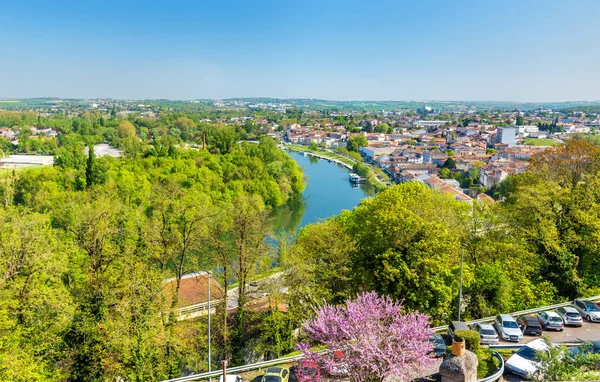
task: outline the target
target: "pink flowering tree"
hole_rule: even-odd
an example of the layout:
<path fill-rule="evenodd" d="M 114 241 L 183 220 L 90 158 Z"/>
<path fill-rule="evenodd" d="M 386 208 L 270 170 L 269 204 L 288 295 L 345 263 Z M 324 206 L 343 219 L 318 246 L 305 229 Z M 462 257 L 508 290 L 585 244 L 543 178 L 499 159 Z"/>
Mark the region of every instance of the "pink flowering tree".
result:
<path fill-rule="evenodd" d="M 332 351 L 341 350 L 345 353 L 345 363 L 352 381 L 361 382 L 382 381 L 387 377 L 394 381 L 409 381 L 417 377 L 434 362 L 431 353 L 432 347 L 428 339 L 431 333 L 429 316 L 417 313 L 406 313 L 401 305 L 387 297 L 382 297 L 374 292 L 360 294 L 355 300 L 347 300 L 345 305 L 339 306 L 326 305 L 315 309 L 316 316 L 302 324 L 309 342 L 315 345 L 325 345 L 328 351 L 324 352 L 314 352 L 308 343 L 299 344 L 297 348 L 303 352 L 306 357 L 317 360 L 328 370 L 333 362 Z"/>

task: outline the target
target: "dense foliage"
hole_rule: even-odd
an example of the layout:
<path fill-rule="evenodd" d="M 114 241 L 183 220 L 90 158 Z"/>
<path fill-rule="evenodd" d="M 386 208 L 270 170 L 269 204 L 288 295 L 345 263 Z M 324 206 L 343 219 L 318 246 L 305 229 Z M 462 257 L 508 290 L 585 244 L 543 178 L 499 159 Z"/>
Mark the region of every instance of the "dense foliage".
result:
<path fill-rule="evenodd" d="M 118 376 L 129 381 L 159 380 L 206 370 L 206 323 L 203 319 L 176 322 L 177 294 L 169 294 L 162 281 L 174 276 L 178 289 L 182 275 L 194 271 L 219 268 L 224 274 L 215 273 L 215 277 L 238 282 L 242 291 L 251 275 L 273 262 L 264 240 L 271 230 L 268 211 L 302 192 L 304 186 L 301 171 L 294 161 L 279 149 L 272 140 L 266 139 L 257 144 L 234 143 L 225 150 L 194 150 L 175 147 L 162 151 L 156 145 L 142 148 L 139 154 L 127 158 L 95 157 L 93 149 L 86 154 L 79 140 L 61 146 L 55 166 L 14 172 L 4 172 L 0 184 L 3 203 L 0 218 L 0 381 L 49 381 L 53 380 L 96 381 L 115 380 Z M 213 352 L 215 363 L 227 352 L 240 353 L 247 338 L 248 326 L 244 319 L 245 302 L 241 297 L 237 320 L 225 316 L 215 337 Z M 119 137 L 138 140 L 128 123 L 119 128 Z M 272 351 L 282 344 L 273 343 L 265 352 Z M 231 336 L 226 336 L 226 326 L 233 327 Z"/>
<path fill-rule="evenodd" d="M 403 302 L 405 307 L 431 315 L 433 323 L 444 324 L 457 315 L 458 279 L 461 251 L 465 251 L 463 318 L 478 318 L 490 316 L 500 312 L 511 312 L 598 293 L 600 264 L 597 257 L 600 232 L 600 207 L 599 148 L 584 140 L 569 140 L 565 145 L 534 156 L 529 171 L 509 178 L 500 189 L 502 202 L 494 204 L 475 202 L 470 206 L 415 182 L 392 186 L 371 199 L 363 200 L 359 206 L 336 217 L 303 229 L 286 261 L 291 270 L 288 275 L 291 310 L 301 319 L 311 316 L 310 304 L 338 303 L 365 290 L 372 290 Z"/>

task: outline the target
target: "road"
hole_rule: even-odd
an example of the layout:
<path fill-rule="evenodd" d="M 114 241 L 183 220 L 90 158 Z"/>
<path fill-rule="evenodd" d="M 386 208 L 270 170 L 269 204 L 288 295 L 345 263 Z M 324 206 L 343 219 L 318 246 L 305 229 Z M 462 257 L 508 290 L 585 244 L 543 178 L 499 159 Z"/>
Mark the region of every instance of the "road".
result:
<path fill-rule="evenodd" d="M 600 323 L 596 323 L 584 322 L 583 327 L 566 327 L 563 332 L 553 331 L 544 331 L 542 335 L 549 337 L 552 342 L 557 343 L 574 343 L 600 340 Z M 504 381 L 515 382 L 525 381 L 525 380 L 505 370 L 504 377 Z M 529 336 L 525 336 L 523 342 L 526 343 L 536 339 L 540 337 Z M 501 344 L 511 344 L 510 342 L 502 341 Z"/>

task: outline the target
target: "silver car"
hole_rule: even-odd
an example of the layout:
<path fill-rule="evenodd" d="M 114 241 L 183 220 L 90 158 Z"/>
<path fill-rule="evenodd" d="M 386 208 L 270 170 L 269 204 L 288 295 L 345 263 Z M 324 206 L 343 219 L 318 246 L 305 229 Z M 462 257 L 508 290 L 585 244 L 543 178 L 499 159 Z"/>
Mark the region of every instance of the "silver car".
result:
<path fill-rule="evenodd" d="M 566 306 L 568 307 L 561 307 L 556 310 L 557 314 L 564 320 L 565 325 L 578 326 L 583 326 L 583 319 L 582 317 L 575 308 Z"/>
<path fill-rule="evenodd" d="M 546 311 L 538 313 L 538 318 L 543 328 L 547 330 L 552 329 L 556 330 L 563 331 L 564 327 L 564 323 L 562 318 L 556 313 L 551 311 Z"/>
<path fill-rule="evenodd" d="M 490 324 L 479 323 L 474 325 L 474 330 L 480 334 L 480 342 L 483 344 L 496 344 L 500 341 L 497 333 L 493 326 Z"/>
<path fill-rule="evenodd" d="M 575 299 L 572 305 L 581 315 L 583 317 L 589 321 L 594 322 L 600 322 L 600 309 L 594 302 L 586 300 Z"/>
<path fill-rule="evenodd" d="M 508 341 L 520 342 L 523 338 L 523 334 L 517 323 L 513 317 L 507 314 L 501 314 L 496 316 L 494 324 L 497 331 L 501 338 Z"/>

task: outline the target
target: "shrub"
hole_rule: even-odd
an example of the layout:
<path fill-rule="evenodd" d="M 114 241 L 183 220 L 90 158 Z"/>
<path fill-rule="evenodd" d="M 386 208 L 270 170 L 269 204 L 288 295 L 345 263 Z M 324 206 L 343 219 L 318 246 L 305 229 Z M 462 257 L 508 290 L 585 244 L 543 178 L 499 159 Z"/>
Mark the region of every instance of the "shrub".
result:
<path fill-rule="evenodd" d="M 465 342 L 466 349 L 471 351 L 475 353 L 479 352 L 480 348 L 480 334 L 473 330 L 458 330 L 455 332 L 455 336 L 459 336 L 464 338 L 466 343 Z"/>

